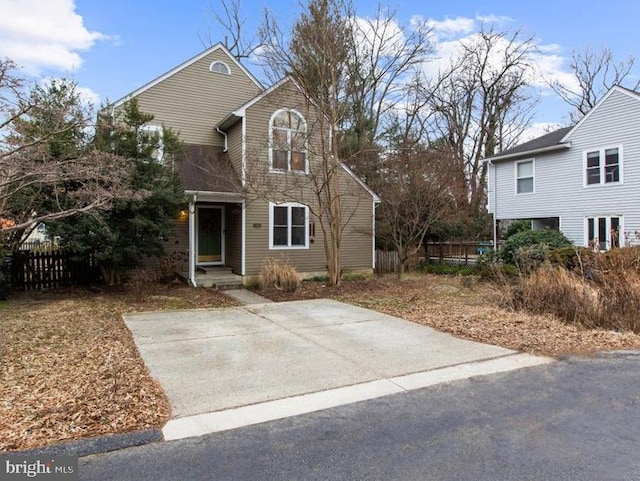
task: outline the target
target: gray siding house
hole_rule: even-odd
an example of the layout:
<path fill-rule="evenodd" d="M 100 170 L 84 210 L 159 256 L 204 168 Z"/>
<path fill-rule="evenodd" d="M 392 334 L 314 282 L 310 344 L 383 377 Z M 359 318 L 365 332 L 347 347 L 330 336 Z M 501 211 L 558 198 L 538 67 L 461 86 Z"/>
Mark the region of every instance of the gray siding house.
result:
<path fill-rule="evenodd" d="M 142 128 L 161 133 L 163 125 L 173 128 L 185 144 L 184 153 L 175 162 L 180 171 L 188 206 L 175 221 L 174 235 L 165 243 L 167 253 L 181 259 L 178 269 L 192 285 L 223 285 L 227 283 L 251 283 L 256 279 L 265 258 L 287 259 L 304 276 L 325 275 L 326 271 L 325 251 L 318 218 L 317 197 L 313 192 L 313 174 L 318 165 L 317 147 L 324 140 L 317 111 L 292 80 L 286 79 L 266 89 L 233 56 L 222 44 L 217 44 L 112 104 L 115 112 L 129 99 L 136 98 L 141 111 L 155 115 L 153 121 Z M 342 165 L 338 177 L 344 219 L 349 219 L 344 227 L 341 249 L 342 268 L 353 271 L 371 271 L 374 267 L 374 209 L 379 197 Z"/>
<path fill-rule="evenodd" d="M 603 250 L 639 242 L 640 232 L 640 94 L 615 85 L 575 126 L 558 130 L 485 159 L 488 167 L 488 211 L 494 215 L 495 226 L 517 219 L 531 219 L 533 228 L 558 228 L 577 245 Z"/>

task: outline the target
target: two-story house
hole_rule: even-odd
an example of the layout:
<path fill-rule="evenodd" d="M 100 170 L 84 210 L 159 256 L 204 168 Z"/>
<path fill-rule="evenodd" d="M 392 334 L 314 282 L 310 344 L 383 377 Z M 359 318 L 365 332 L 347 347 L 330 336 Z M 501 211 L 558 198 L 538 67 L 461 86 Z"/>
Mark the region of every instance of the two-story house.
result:
<path fill-rule="evenodd" d="M 634 242 L 640 234 L 640 138 L 637 133 L 640 122 L 640 94 L 615 85 L 574 127 L 563 128 L 517 146 L 485 160 L 488 166 L 488 210 L 494 217 L 494 226 L 514 219 L 531 219 L 533 228 L 559 228 L 576 246 L 589 246 L 604 250 Z"/>
<path fill-rule="evenodd" d="M 166 244 L 167 253 L 184 253 L 184 259 L 179 268 L 192 285 L 220 285 L 229 281 L 227 272 L 240 277 L 243 284 L 253 282 L 266 258 L 284 258 L 304 276 L 326 275 L 327 264 L 318 216 L 318 186 L 319 147 L 329 130 L 318 129 L 318 112 L 292 80 L 284 79 L 267 89 L 221 44 L 217 44 L 112 104 L 117 110 L 129 99 L 136 98 L 141 111 L 155 115 L 153 120 L 144 129 L 160 132 L 162 124 L 175 130 L 185 145 L 184 154 L 175 162 L 180 171 L 188 206 L 175 223 L 175 234 Z M 335 177 L 342 213 L 341 267 L 350 271 L 372 271 L 374 261 L 374 210 L 378 197 L 341 162 Z"/>

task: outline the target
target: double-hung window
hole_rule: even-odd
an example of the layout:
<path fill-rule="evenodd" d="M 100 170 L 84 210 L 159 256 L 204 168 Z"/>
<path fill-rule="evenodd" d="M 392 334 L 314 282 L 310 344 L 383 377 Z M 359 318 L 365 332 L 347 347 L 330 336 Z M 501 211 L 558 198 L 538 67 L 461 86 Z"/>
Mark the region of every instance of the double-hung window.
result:
<path fill-rule="evenodd" d="M 516 194 L 534 193 L 534 160 L 528 160 L 526 161 L 516 162 L 515 166 L 516 172 Z"/>
<path fill-rule="evenodd" d="M 598 185 L 614 184 L 622 182 L 622 151 L 621 147 L 612 147 L 586 151 L 584 155 L 585 159 L 585 186 Z"/>
<path fill-rule="evenodd" d="M 615 247 L 621 247 L 621 242 L 620 233 L 622 224 L 620 216 L 595 216 L 586 218 L 586 223 L 587 245 L 599 251 L 605 251 Z"/>
<path fill-rule="evenodd" d="M 269 203 L 270 233 L 270 249 L 300 248 L 309 248 L 309 211 L 308 207 L 302 204 L 294 203 L 287 203 L 279 204 Z"/>
<path fill-rule="evenodd" d="M 270 126 L 270 167 L 272 171 L 291 172 L 300 172 L 304 173 L 308 171 L 306 148 L 306 124 L 303 117 L 297 112 L 293 110 L 281 110 L 272 115 Z"/>

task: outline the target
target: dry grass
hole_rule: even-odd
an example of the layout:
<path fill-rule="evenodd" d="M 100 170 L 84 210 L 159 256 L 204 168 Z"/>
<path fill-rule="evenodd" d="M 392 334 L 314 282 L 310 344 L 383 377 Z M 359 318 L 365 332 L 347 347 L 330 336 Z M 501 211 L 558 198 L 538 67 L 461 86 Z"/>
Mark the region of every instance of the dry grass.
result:
<path fill-rule="evenodd" d="M 579 326 L 566 324 L 553 315 L 537 315 L 501 307 L 505 292 L 495 285 L 464 277 L 455 277 L 428 275 L 415 275 L 398 282 L 390 277 L 345 283 L 337 288 L 327 287 L 317 282 L 304 282 L 299 290 L 293 295 L 273 290 L 258 291 L 262 295 L 277 300 L 329 297 L 407 319 L 467 339 L 498 345 L 515 350 L 558 357 L 566 354 L 585 355 L 604 350 L 640 349 L 640 336 L 629 332 L 618 332 L 599 329 L 589 329 Z"/>
<path fill-rule="evenodd" d="M 565 268 L 545 264 L 521 279 L 511 291 L 510 303 L 517 309 L 526 309 L 535 313 L 550 313 L 569 323 L 576 324 L 589 328 L 602 328 L 607 330 L 640 332 L 640 247 L 613 249 L 605 254 L 591 253 L 587 256 L 578 254 L 572 261 L 573 269 L 570 271 Z"/>
<path fill-rule="evenodd" d="M 126 312 L 225 306 L 234 304 L 227 297 L 208 289 L 195 290 L 180 286 L 147 285 L 145 295 L 112 292 L 94 293 L 78 290 L 23 294 L 0 304 L 1 367 L 0 372 L 0 452 L 37 447 L 61 441 L 163 426 L 170 414 L 169 404 L 158 384 L 152 380 L 122 319 L 122 314 Z"/>
<path fill-rule="evenodd" d="M 262 289 L 273 289 L 282 290 L 286 292 L 295 292 L 300 285 L 300 277 L 295 268 L 290 264 L 280 259 L 266 258 L 262 264 L 259 279 L 259 284 Z"/>

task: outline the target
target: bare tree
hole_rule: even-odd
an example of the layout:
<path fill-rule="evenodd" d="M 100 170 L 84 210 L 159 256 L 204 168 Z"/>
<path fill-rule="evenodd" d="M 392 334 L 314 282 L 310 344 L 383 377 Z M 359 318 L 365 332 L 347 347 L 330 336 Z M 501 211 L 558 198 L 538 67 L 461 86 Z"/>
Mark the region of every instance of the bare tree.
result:
<path fill-rule="evenodd" d="M 606 47 L 596 51 L 586 46 L 582 52 L 575 51 L 571 52 L 571 60 L 569 66 L 572 75 L 575 81 L 575 85 L 568 85 L 557 80 L 549 82 L 550 87 L 571 107 L 570 120 L 572 124 L 577 123 L 588 111 L 592 109 L 607 91 L 615 85 L 624 85 L 629 78 L 635 63 L 635 59 L 632 55 L 617 63 L 612 52 Z M 629 89 L 636 90 L 640 85 L 640 80 L 628 84 Z"/>
<path fill-rule="evenodd" d="M 341 269 L 340 252 L 343 232 L 351 216 L 346 210 L 344 186 L 341 180 L 344 170 L 339 159 L 340 149 L 336 126 L 341 125 L 345 115 L 344 102 L 348 56 L 350 51 L 350 38 L 347 20 L 352 14 L 351 7 L 340 0 L 321 0 L 307 5 L 292 29 L 291 41 L 287 43 L 277 22 L 267 14 L 261 30 L 263 44 L 267 45 L 264 51 L 264 59 L 277 77 L 287 73 L 302 92 L 306 100 L 308 112 L 314 112 L 315 121 L 309 125 L 307 131 L 308 145 L 313 145 L 313 162 L 309 162 L 309 171 L 305 184 L 312 189 L 315 200 L 315 214 L 321 229 L 330 285 L 339 285 L 341 281 Z M 289 190 L 302 194 L 303 187 Z"/>
<path fill-rule="evenodd" d="M 215 5 L 210 4 L 207 9 L 207 15 L 224 33 L 224 43 L 228 50 L 239 60 L 243 58 L 249 58 L 260 46 L 257 34 L 247 37 L 246 32 L 246 17 L 243 17 L 240 10 L 240 0 L 222 0 Z M 210 26 L 206 33 L 200 37 L 203 44 L 210 46 L 216 43 L 216 36 L 213 35 L 212 29 Z"/>
<path fill-rule="evenodd" d="M 482 29 L 476 36 L 460 43 L 460 54 L 452 60 L 449 68 L 442 71 L 433 88 L 429 91 L 430 105 L 435 113 L 433 127 L 436 134 L 464 161 L 469 187 L 469 203 L 473 211 L 480 211 L 484 203 L 486 172 L 481 160 L 513 145 L 530 122 L 533 107 L 536 101 L 528 89 L 532 71 L 530 58 L 535 49 L 531 38 L 522 38 L 520 32 L 510 34 Z"/>
<path fill-rule="evenodd" d="M 56 220 L 82 212 L 108 207 L 115 196 L 129 194 L 124 182 L 129 172 L 129 167 L 125 160 L 117 156 L 97 150 L 91 143 L 88 130 L 91 125 L 92 113 L 81 101 L 74 84 L 66 81 L 54 81 L 45 86 L 37 85 L 27 91 L 24 87 L 24 80 L 19 76 L 11 60 L 5 60 L 0 62 L 0 215 L 1 222 L 0 241 L 6 248 L 14 249 L 29 232 L 40 222 Z"/>

